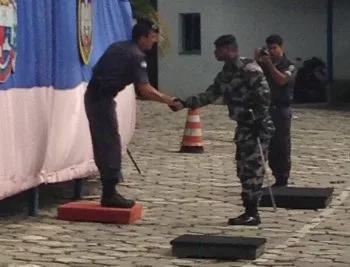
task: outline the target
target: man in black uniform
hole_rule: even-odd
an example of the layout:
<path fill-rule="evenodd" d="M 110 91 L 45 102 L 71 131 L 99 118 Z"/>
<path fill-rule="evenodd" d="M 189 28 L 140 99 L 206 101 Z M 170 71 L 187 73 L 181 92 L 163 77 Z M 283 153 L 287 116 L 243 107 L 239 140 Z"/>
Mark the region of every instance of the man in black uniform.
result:
<path fill-rule="evenodd" d="M 291 168 L 291 125 L 292 115 L 291 104 L 293 97 L 293 90 L 296 73 L 295 65 L 289 61 L 286 55 L 283 51 L 283 39 L 278 35 L 271 35 L 266 40 L 267 52 L 260 50 L 256 50 L 255 54 L 255 58 L 263 70 L 269 84 L 271 91 L 271 103 L 270 112 L 275 128 L 275 133 L 270 142 L 268 159 L 270 167 L 276 180 L 275 184 L 272 186 L 287 186 Z"/>
<path fill-rule="evenodd" d="M 121 176 L 121 146 L 117 119 L 115 98 L 119 92 L 123 90 L 129 84 L 134 83 L 135 87 L 141 95 L 151 100 L 161 102 L 174 107 L 179 103 L 173 102 L 173 98 L 159 92 L 151 86 L 148 79 L 147 68 L 144 51 L 149 51 L 157 40 L 158 30 L 154 24 L 150 21 L 145 19 L 140 19 L 134 26 L 132 32 L 132 40 L 119 42 L 111 44 L 104 53 L 93 68 L 93 73 L 85 94 L 85 107 L 92 139 L 93 150 L 95 162 L 100 173 L 102 188 L 101 206 L 107 207 L 130 208 L 136 203 L 132 200 L 123 198 L 116 190 L 116 185 L 120 182 Z"/>

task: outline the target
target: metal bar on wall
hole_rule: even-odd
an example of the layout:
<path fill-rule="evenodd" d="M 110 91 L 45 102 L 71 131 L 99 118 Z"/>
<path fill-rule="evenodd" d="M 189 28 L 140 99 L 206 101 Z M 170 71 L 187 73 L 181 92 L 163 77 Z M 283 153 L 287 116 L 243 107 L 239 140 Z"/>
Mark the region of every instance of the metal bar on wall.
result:
<path fill-rule="evenodd" d="M 328 78 L 331 83 L 333 80 L 333 30 L 334 26 L 333 17 L 334 13 L 333 6 L 334 3 L 333 0 L 328 0 L 327 3 L 327 56 L 328 74 Z"/>

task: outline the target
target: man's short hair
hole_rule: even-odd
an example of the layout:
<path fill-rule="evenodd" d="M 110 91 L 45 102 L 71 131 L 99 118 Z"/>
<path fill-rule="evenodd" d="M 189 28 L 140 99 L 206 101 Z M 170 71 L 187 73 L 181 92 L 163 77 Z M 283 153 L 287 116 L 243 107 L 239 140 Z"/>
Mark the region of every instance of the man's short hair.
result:
<path fill-rule="evenodd" d="M 158 27 L 154 24 L 151 20 L 143 18 L 139 18 L 141 19 L 138 19 L 136 24 L 133 26 L 132 33 L 132 39 L 134 40 L 138 40 L 142 37 L 146 37 L 152 32 L 158 33 L 159 31 Z"/>
<path fill-rule="evenodd" d="M 237 43 L 236 39 L 233 35 L 227 34 L 229 35 L 223 35 L 219 37 L 215 40 L 214 45 L 218 48 L 223 46 L 232 45 L 233 47 L 237 47 Z"/>
<path fill-rule="evenodd" d="M 266 44 L 270 45 L 275 44 L 279 45 L 280 46 L 284 45 L 283 44 L 283 40 L 282 37 L 276 34 L 273 34 L 266 38 Z"/>

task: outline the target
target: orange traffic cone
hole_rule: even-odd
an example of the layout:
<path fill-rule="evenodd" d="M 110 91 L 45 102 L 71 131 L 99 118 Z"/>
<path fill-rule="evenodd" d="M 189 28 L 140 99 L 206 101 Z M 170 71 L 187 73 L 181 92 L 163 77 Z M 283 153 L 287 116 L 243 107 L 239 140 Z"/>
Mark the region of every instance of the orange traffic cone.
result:
<path fill-rule="evenodd" d="M 202 141 L 202 134 L 200 118 L 199 113 L 200 115 L 200 110 L 198 109 L 189 109 L 188 112 L 187 119 L 184 132 L 182 143 L 182 146 L 180 150 L 180 153 L 203 153 L 204 151 Z"/>

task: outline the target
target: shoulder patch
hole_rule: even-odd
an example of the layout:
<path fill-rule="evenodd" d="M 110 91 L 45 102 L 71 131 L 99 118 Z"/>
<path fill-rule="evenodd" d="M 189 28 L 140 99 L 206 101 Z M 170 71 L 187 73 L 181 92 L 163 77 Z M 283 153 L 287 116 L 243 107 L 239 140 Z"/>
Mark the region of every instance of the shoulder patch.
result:
<path fill-rule="evenodd" d="M 145 61 L 141 61 L 140 66 L 143 68 L 147 68 L 147 62 Z"/>
<path fill-rule="evenodd" d="M 293 76 L 292 75 L 296 70 L 295 66 L 293 65 L 289 65 L 288 69 L 285 71 L 285 74 L 289 76 Z"/>
<path fill-rule="evenodd" d="M 251 62 L 251 63 L 246 64 L 244 68 L 244 70 L 249 71 L 256 72 L 260 72 L 262 73 L 263 71 L 261 67 L 255 62 Z"/>
<path fill-rule="evenodd" d="M 292 64 L 291 64 L 288 69 L 288 71 L 292 71 L 291 72 L 295 70 L 295 66 Z"/>

